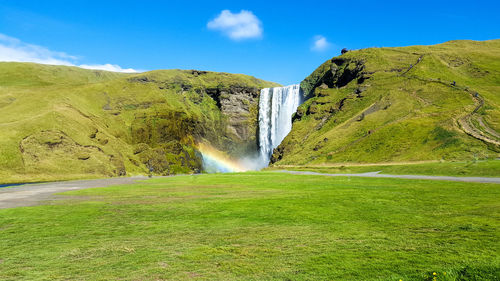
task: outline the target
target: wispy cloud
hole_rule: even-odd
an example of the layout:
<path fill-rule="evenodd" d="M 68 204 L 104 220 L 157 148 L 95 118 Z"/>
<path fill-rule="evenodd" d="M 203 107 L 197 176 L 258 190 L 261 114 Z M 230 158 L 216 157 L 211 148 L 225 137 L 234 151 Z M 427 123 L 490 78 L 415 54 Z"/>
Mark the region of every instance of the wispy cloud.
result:
<path fill-rule="evenodd" d="M 90 65 L 82 64 L 83 65 L 79 65 L 79 67 L 87 69 L 103 70 L 108 71 L 116 72 L 133 73 L 139 72 L 140 71 L 130 68 L 122 68 L 118 65 L 112 64 L 103 64 L 99 65 L 99 64 Z"/>
<path fill-rule="evenodd" d="M 11 62 L 31 62 L 43 64 L 59 65 L 76 66 L 88 69 L 106 70 L 116 72 L 125 72 L 129 73 L 138 72 L 137 70 L 129 68 L 124 69 L 117 65 L 107 64 L 97 64 L 87 65 L 83 64 L 77 65 L 78 57 L 61 52 L 52 51 L 42 46 L 25 43 L 18 39 L 0 33 L 0 61 Z"/>
<path fill-rule="evenodd" d="M 77 58 L 62 52 L 55 52 L 41 46 L 23 43 L 18 39 L 0 33 L 0 61 L 27 62 L 33 62 L 45 64 L 68 65 L 73 65 L 72 61 L 76 60 Z"/>
<path fill-rule="evenodd" d="M 321 35 L 318 35 L 314 37 L 314 40 L 311 50 L 316 51 L 323 51 L 327 49 L 331 46 L 331 44 L 325 37 Z"/>
<path fill-rule="evenodd" d="M 262 36 L 263 30 L 261 21 L 250 11 L 243 10 L 238 13 L 233 13 L 228 10 L 223 10 L 216 18 L 212 20 L 207 23 L 207 27 L 212 30 L 216 30 L 220 31 L 231 39 L 236 40 L 248 39 L 261 38 Z"/>

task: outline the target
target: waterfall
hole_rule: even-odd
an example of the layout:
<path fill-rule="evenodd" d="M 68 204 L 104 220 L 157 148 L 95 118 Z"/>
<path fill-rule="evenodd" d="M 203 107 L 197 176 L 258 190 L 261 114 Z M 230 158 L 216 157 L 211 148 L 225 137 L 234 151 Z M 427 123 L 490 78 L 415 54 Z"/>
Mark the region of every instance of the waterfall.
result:
<path fill-rule="evenodd" d="M 262 163 L 265 168 L 268 164 L 274 148 L 278 146 L 288 134 L 291 130 L 292 126 L 292 116 L 296 111 L 301 102 L 301 97 L 300 84 L 285 87 L 265 88 L 261 90 L 259 105 L 259 134 L 260 156 Z"/>
<path fill-rule="evenodd" d="M 259 126 L 259 151 L 255 154 L 241 156 L 237 159 L 232 158 L 224 152 L 218 150 L 207 143 L 202 142 L 197 144 L 197 150 L 201 155 L 204 171 L 211 173 L 220 172 L 240 172 L 252 170 L 259 170 L 268 166 L 273 150 L 279 145 L 292 129 L 292 115 L 296 112 L 297 108 L 302 102 L 302 93 L 299 84 L 285 87 L 265 88 L 261 90 L 259 102 L 259 114 L 258 118 Z"/>

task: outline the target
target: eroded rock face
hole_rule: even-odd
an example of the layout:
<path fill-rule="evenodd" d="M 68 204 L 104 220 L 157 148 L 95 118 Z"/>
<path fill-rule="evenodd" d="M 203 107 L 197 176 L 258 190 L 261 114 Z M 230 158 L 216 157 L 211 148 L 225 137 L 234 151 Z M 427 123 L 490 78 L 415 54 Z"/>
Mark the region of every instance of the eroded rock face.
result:
<path fill-rule="evenodd" d="M 260 90 L 256 88 L 235 87 L 231 87 L 227 96 L 221 99 L 221 110 L 223 114 L 227 116 L 229 120 L 228 129 L 229 133 L 242 142 L 254 141 L 255 139 L 257 126 L 258 112 L 258 98 Z"/>
<path fill-rule="evenodd" d="M 251 87 L 237 86 L 234 85 L 226 88 L 216 88 L 206 89 L 206 93 L 215 100 L 222 114 L 227 117 L 227 131 L 228 137 L 232 139 L 235 143 L 241 144 L 249 149 L 257 146 L 256 139 L 258 123 L 258 100 L 260 93 L 260 89 Z"/>

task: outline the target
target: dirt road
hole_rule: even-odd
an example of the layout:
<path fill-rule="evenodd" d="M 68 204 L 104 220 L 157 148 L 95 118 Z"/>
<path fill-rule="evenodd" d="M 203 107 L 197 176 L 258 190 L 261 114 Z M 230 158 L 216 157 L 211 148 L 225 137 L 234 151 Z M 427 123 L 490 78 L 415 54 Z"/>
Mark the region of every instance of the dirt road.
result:
<path fill-rule="evenodd" d="M 57 197 L 53 194 L 60 192 L 90 188 L 112 186 L 110 185 L 131 184 L 139 180 L 144 180 L 148 177 L 125 177 L 123 178 L 115 178 L 91 180 L 84 180 L 46 183 L 21 185 L 17 186 L 0 188 L 0 209 L 37 205 L 44 201 L 54 199 Z"/>
<path fill-rule="evenodd" d="M 337 174 L 321 173 L 305 171 L 295 171 L 283 170 L 278 172 L 300 175 L 317 175 L 337 177 L 360 177 L 383 178 L 388 178 L 411 179 L 438 180 L 451 181 L 466 182 L 489 183 L 493 183 L 500 184 L 500 178 L 480 177 L 464 177 L 442 176 L 413 175 L 400 175 L 382 174 L 378 174 L 381 172 L 375 172 L 352 174 Z"/>

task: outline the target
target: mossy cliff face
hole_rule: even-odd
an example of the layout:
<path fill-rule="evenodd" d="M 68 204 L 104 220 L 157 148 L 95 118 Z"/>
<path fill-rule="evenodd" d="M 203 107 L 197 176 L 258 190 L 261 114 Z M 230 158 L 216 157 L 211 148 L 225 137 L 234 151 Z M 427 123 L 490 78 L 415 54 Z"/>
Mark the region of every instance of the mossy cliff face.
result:
<path fill-rule="evenodd" d="M 326 61 L 300 84 L 308 100 L 299 109 L 293 118 L 293 127 L 291 132 L 274 152 L 271 161 L 276 165 L 296 165 L 352 162 L 357 163 L 427 160 L 467 160 L 498 157 L 500 149 L 500 54 L 500 39 L 482 42 L 470 41 L 454 41 L 434 46 L 418 46 L 399 48 L 376 48 L 353 51 Z"/>
<path fill-rule="evenodd" d="M 3 181 L 17 181 L 46 180 L 144 174 L 152 170 L 155 175 L 200 172 L 202 162 L 196 152 L 196 143 L 204 141 L 235 156 L 256 148 L 258 96 L 261 88 L 279 85 L 244 75 L 187 70 L 163 70 L 132 75 L 128 74 L 119 74 L 68 67 L 17 63 L 0 63 L 0 81 L 5 81 L 0 87 L 0 105 L 4 114 L 0 118 L 0 172 Z"/>
<path fill-rule="evenodd" d="M 163 171 L 163 173 L 193 172 L 201 172 L 201 162 L 194 152 L 195 142 L 206 141 L 219 149 L 236 156 L 251 152 L 256 150 L 257 118 L 258 98 L 260 91 L 259 85 L 248 84 L 235 81 L 220 82 L 215 87 L 209 84 L 201 83 L 196 78 L 205 75 L 211 75 L 206 72 L 196 71 L 187 71 L 188 77 L 177 76 L 173 81 L 160 78 L 149 78 L 145 76 L 134 77 L 128 80 L 133 83 L 150 83 L 162 90 L 172 90 L 182 97 L 184 105 L 190 107 L 190 111 L 169 109 L 168 105 L 156 104 L 154 112 L 148 108 L 134 109 L 134 119 L 131 126 L 131 135 L 133 143 L 142 148 L 138 155 L 142 163 L 156 171 Z M 172 164 L 177 167 L 171 169 Z"/>

